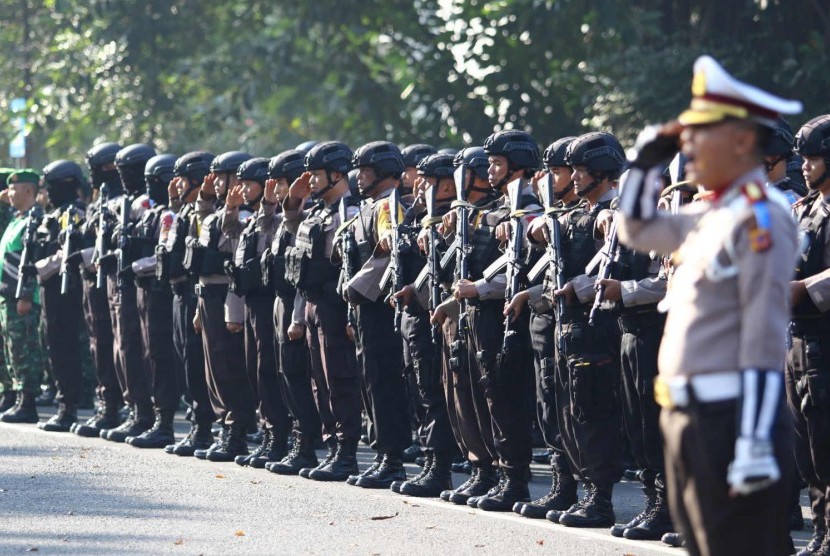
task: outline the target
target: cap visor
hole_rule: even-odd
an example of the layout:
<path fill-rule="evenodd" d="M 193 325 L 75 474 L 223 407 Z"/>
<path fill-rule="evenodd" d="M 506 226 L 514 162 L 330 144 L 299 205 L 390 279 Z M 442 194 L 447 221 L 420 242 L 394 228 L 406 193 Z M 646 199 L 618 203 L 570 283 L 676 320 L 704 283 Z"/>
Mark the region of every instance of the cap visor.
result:
<path fill-rule="evenodd" d="M 686 126 L 705 125 L 719 122 L 725 120 L 729 115 L 719 111 L 690 109 L 683 112 L 678 116 L 678 120 L 681 125 Z"/>

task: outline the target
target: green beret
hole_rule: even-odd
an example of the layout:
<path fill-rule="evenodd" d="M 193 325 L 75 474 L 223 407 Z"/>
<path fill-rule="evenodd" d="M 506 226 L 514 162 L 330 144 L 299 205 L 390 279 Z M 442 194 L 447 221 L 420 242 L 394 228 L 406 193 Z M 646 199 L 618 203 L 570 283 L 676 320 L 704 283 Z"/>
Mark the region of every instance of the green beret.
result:
<path fill-rule="evenodd" d="M 15 183 L 31 183 L 37 185 L 39 184 L 40 178 L 39 173 L 32 169 L 23 169 L 19 170 L 16 170 L 8 176 L 6 183 L 8 185 Z"/>

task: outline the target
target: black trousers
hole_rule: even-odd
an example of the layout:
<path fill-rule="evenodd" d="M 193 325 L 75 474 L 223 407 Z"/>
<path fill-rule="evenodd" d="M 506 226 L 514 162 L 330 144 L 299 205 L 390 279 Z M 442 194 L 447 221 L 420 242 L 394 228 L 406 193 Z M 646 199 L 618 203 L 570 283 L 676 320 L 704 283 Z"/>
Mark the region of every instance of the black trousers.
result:
<path fill-rule="evenodd" d="M 457 448 L 450 424 L 442 382 L 442 371 L 441 362 L 443 350 L 443 334 L 439 331 L 437 335 L 437 344 L 433 343 L 432 330 L 429 320 L 429 314 L 414 302 L 403 312 L 401 328 L 404 361 L 415 380 L 417 390 L 415 398 L 420 405 L 416 414 L 420 416 L 419 435 L 423 447 L 443 453 L 455 452 Z"/>
<path fill-rule="evenodd" d="M 794 425 L 794 451 L 796 464 L 800 475 L 808 483 L 814 521 L 824 520 L 830 524 L 830 508 L 826 502 L 830 493 L 830 329 L 825 318 L 816 321 L 794 322 L 790 326 L 792 342 L 788 353 L 785 380 L 788 406 Z"/>
<path fill-rule="evenodd" d="M 192 286 L 189 282 L 173 284 L 173 340 L 175 352 L 180 363 L 179 369 L 181 373 L 179 377 L 180 389 L 186 392 L 192 407 L 192 422 L 204 424 L 212 422 L 216 417 L 211 402 L 207 387 L 202 338 L 194 329 L 193 322 L 197 309 L 198 302 Z"/>
<path fill-rule="evenodd" d="M 621 395 L 623 424 L 633 457 L 639 468 L 644 471 L 643 476 L 648 479 L 656 478 L 658 487 L 664 484 L 664 462 L 662 450 L 662 439 L 659 428 L 659 417 L 660 409 L 654 398 L 654 381 L 657 375 L 657 357 L 666 316 L 655 311 L 641 314 L 620 316 L 618 320 L 621 334 Z"/>
<path fill-rule="evenodd" d="M 546 446 L 553 450 L 552 465 L 559 474 L 573 474 L 572 470 L 563 445 L 557 415 L 555 383 L 556 357 L 555 317 L 552 311 L 542 314 L 531 312 L 529 324 L 529 331 L 534 359 L 536 390 L 536 415 Z"/>
<path fill-rule="evenodd" d="M 601 311 L 595 326 L 589 326 L 587 317 L 564 320 L 560 329 L 562 335 L 557 342 L 557 360 L 555 384 L 555 398 L 562 442 L 573 470 L 583 479 L 600 486 L 610 487 L 621 478 L 621 440 L 618 392 L 620 378 L 619 363 L 619 337 L 616 323 L 610 314 Z"/>
<path fill-rule="evenodd" d="M 113 326 L 110 314 L 106 289 L 97 289 L 94 279 L 88 280 L 82 279 L 84 317 L 90 342 L 90 348 L 97 380 L 96 395 L 109 407 L 120 407 L 123 402 L 121 390 L 115 368 L 113 348 L 114 341 Z"/>
<path fill-rule="evenodd" d="M 246 370 L 244 334 L 240 333 L 232 333 L 227 330 L 224 310 L 227 286 L 208 286 L 199 294 L 198 309 L 202 326 L 202 337 L 207 385 L 214 411 L 220 422 L 226 425 L 240 424 L 249 429 L 256 428 L 256 404 Z"/>
<path fill-rule="evenodd" d="M 394 311 L 389 305 L 382 301 L 358 305 L 356 310 L 358 334 L 362 348 L 362 377 L 367 399 L 366 410 L 370 414 L 376 442 L 376 450 L 381 454 L 397 455 L 411 444 L 411 437 L 405 384 L 403 374 L 403 357 L 400 337 L 395 333 L 393 325 Z"/>
<path fill-rule="evenodd" d="M 253 391 L 258 399 L 260 417 L 265 427 L 273 430 L 278 440 L 284 443 L 290 427 L 290 421 L 278 369 L 278 361 L 276 356 L 274 324 L 272 312 L 275 296 L 268 294 L 257 294 L 245 296 L 245 328 L 244 333 L 246 366 Z"/>
<path fill-rule="evenodd" d="M 76 407 L 81 400 L 83 379 L 79 346 L 81 326 L 83 321 L 83 310 L 82 291 L 79 283 L 70 287 L 66 295 L 60 295 L 61 279 L 59 275 L 55 275 L 44 282 L 41 286 L 42 315 L 48 347 L 49 362 L 57 388 L 56 402 Z"/>
<path fill-rule="evenodd" d="M 144 351 L 137 305 L 135 286 L 130 281 L 119 291 L 115 274 L 108 274 L 107 285 L 111 317 L 114 323 L 114 347 L 117 359 L 116 369 L 124 400 L 134 409 L 137 418 L 144 420 L 153 418 L 148 362 L 144 358 Z"/>
<path fill-rule="evenodd" d="M 333 302 L 321 299 L 314 301 L 309 300 L 306 305 L 307 339 L 309 350 L 314 395 L 324 430 L 323 440 L 329 440 L 333 434 L 340 444 L 356 448 L 361 432 L 361 393 L 359 371 L 355 354 L 355 346 L 346 334 L 347 314 L 345 302 Z"/>
<path fill-rule="evenodd" d="M 140 319 L 141 331 L 144 349 L 144 358 L 148 363 L 150 381 L 154 407 L 158 412 L 174 414 L 178 406 L 180 395 L 177 367 L 180 363 L 176 358 L 173 342 L 173 306 L 172 293 L 167 285 L 157 284 L 154 279 L 149 288 L 137 288 L 137 306 Z"/>
<path fill-rule="evenodd" d="M 308 345 L 305 337 L 290 340 L 287 334 L 292 318 L 294 296 L 276 296 L 273 305 L 273 326 L 276 333 L 277 342 L 275 346 L 277 365 L 282 386 L 282 391 L 288 411 L 293 418 L 293 427 L 296 432 L 313 439 L 321 438 L 321 419 L 316 405 L 312 388 L 311 363 Z"/>
<path fill-rule="evenodd" d="M 473 463 L 491 464 L 499 459 L 494 444 L 492 428 L 492 420 L 489 416 L 489 409 L 481 382 L 477 363 L 467 337 L 467 345 L 458 354 L 454 353 L 452 347 L 458 338 L 457 321 L 448 317 L 442 328 L 444 338 L 442 360 L 445 396 L 449 421 L 457 443 L 466 457 Z M 479 419 L 478 414 L 486 415 L 487 418 Z"/>
<path fill-rule="evenodd" d="M 738 410 L 736 400 L 699 405 L 680 410 L 663 410 L 659 419 L 665 443 L 665 455 L 669 505 L 674 523 L 683 535 L 688 552 L 693 555 L 744 554 L 778 556 L 794 552 L 789 534 L 788 513 L 792 471 L 792 422 L 783 401 L 772 434 L 775 457 L 781 472 L 781 479 L 766 489 L 747 496 L 730 496 L 726 479 L 728 466 L 734 457 Z"/>
<path fill-rule="evenodd" d="M 468 307 L 471 337 L 480 375 L 491 418 L 495 449 L 498 455 L 499 466 L 506 470 L 526 468 L 530 464 L 532 455 L 531 424 L 534 394 L 533 364 L 528 331 L 528 319 L 526 314 L 519 317 L 511 326 L 515 334 L 508 359 L 500 367 L 498 358 L 505 335 L 503 311 L 504 304 L 502 300 L 487 300 Z M 478 414 L 480 419 L 486 419 L 485 415 Z"/>

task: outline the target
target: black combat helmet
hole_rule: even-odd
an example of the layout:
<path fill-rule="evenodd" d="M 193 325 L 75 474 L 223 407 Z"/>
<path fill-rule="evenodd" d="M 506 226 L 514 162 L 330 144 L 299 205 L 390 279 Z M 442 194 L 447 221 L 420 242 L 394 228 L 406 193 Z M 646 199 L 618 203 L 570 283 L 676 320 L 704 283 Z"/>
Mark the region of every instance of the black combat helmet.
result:
<path fill-rule="evenodd" d="M 42 179 L 48 193 L 50 201 L 55 207 L 61 207 L 75 201 L 78 197 L 78 190 L 84 190 L 85 179 L 81 168 L 77 163 L 66 160 L 58 160 L 52 162 L 42 169 Z"/>
<path fill-rule="evenodd" d="M 214 158 L 209 169 L 213 173 L 226 173 L 235 174 L 240 165 L 244 162 L 253 158 L 250 154 L 240 151 L 230 151 L 219 155 Z"/>
<path fill-rule="evenodd" d="M 462 148 L 454 157 L 454 165 L 457 167 L 463 164 L 467 168 L 471 170 L 478 179 L 488 180 L 488 170 L 489 164 L 487 154 L 482 147 L 476 146 Z"/>
<path fill-rule="evenodd" d="M 352 168 L 352 161 L 353 153 L 349 147 L 342 142 L 332 141 L 326 141 L 317 144 L 306 153 L 304 160 L 304 166 L 307 171 L 325 170 L 328 174 L 333 171 L 346 175 Z M 331 182 L 331 178 L 329 174 L 329 182 Z"/>
<path fill-rule="evenodd" d="M 276 179 L 285 178 L 290 183 L 294 182 L 304 171 L 304 161 L 305 153 L 299 149 L 292 149 L 283 152 L 270 159 L 268 167 L 268 174 L 271 179 Z"/>
<path fill-rule="evenodd" d="M 573 139 L 567 149 L 566 160 L 568 166 L 583 166 L 587 168 L 589 174 L 598 181 L 607 178 L 612 180 L 618 178 L 625 159 L 624 150 L 615 136 L 606 132 L 590 132 Z"/>
<path fill-rule="evenodd" d="M 378 179 L 384 179 L 390 177 L 399 177 L 404 170 L 404 165 L 402 155 L 400 149 L 393 143 L 386 141 L 376 141 L 365 144 L 356 150 L 353 157 L 352 164 L 355 168 L 366 167 L 372 167 Z"/>
<path fill-rule="evenodd" d="M 507 159 L 510 172 L 520 169 L 535 170 L 539 165 L 540 157 L 537 143 L 531 135 L 523 131 L 517 130 L 504 130 L 492 134 L 484 141 L 483 149 L 487 155 L 503 156 Z"/>
<path fill-rule="evenodd" d="M 545 166 L 550 167 L 567 167 L 569 166 L 566 160 L 566 154 L 568 146 L 577 138 L 574 136 L 568 136 L 556 140 L 547 147 L 543 154 L 543 161 Z"/>
<path fill-rule="evenodd" d="M 771 132 L 763 148 L 763 152 L 764 156 L 784 157 L 785 160 L 789 160 L 794 154 L 793 152 L 794 138 L 792 128 L 786 120 L 782 118 L 778 118 L 775 128 Z"/>
<path fill-rule="evenodd" d="M 310 140 L 302 143 L 296 146 L 294 150 L 300 151 L 306 153 L 312 149 L 315 146 L 321 142 L 314 140 Z"/>
<path fill-rule="evenodd" d="M 802 126 L 795 137 L 794 148 L 795 153 L 802 157 L 823 157 L 825 165 L 825 171 L 818 179 L 807 184 L 811 189 L 815 189 L 830 177 L 830 115 L 823 115 L 812 119 Z"/>
<path fill-rule="evenodd" d="M 246 180 L 258 182 L 264 187 L 265 183 L 269 176 L 269 158 L 256 157 L 245 161 L 239 165 L 236 174 L 240 180 Z"/>
<path fill-rule="evenodd" d="M 169 202 L 168 193 L 168 186 L 170 182 L 174 177 L 174 171 L 176 160 L 176 156 L 169 154 L 163 154 L 155 156 L 147 161 L 144 172 L 147 196 L 154 202 L 158 204 L 166 204 Z"/>
<path fill-rule="evenodd" d="M 448 154 L 432 154 L 422 159 L 418 164 L 417 168 L 418 174 L 427 177 L 434 177 L 439 179 L 448 178 L 452 178 L 455 169 L 453 156 Z"/>
<path fill-rule="evenodd" d="M 173 174 L 181 178 L 187 178 L 191 186 L 199 187 L 210 172 L 210 166 L 215 156 L 211 153 L 203 151 L 193 151 L 179 157 L 173 167 Z"/>
<path fill-rule="evenodd" d="M 119 144 L 111 142 L 106 142 L 94 146 L 87 152 L 86 161 L 90 171 L 90 179 L 94 188 L 98 188 L 105 183 L 109 186 L 116 187 L 119 191 L 121 188 L 120 179 L 118 175 L 117 169 L 103 170 L 103 167 L 110 164 L 114 164 L 116 155 L 123 147 Z"/>
<path fill-rule="evenodd" d="M 145 190 L 144 171 L 147 161 L 157 154 L 154 148 L 146 144 L 138 143 L 123 148 L 116 154 L 115 161 L 123 185 L 128 193 L 134 194 Z"/>
<path fill-rule="evenodd" d="M 432 154 L 434 154 L 438 151 L 432 146 L 427 144 L 411 144 L 413 145 L 408 145 L 401 149 L 401 153 L 404 167 L 409 168 L 417 167 L 418 162 L 425 157 Z"/>

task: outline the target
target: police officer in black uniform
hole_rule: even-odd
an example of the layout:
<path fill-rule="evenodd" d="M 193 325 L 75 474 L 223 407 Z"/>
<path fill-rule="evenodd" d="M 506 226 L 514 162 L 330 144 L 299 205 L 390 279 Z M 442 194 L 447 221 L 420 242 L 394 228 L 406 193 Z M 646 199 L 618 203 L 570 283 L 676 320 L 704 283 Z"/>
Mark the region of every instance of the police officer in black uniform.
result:
<path fill-rule="evenodd" d="M 830 202 L 830 115 L 821 115 L 804 124 L 795 138 L 795 150 L 804 160 L 801 168 L 810 191 L 796 206 L 795 212 L 803 239 L 802 253 L 798 260 L 795 278 L 791 286 L 792 319 L 790 325 L 790 344 L 785 375 L 787 400 L 795 425 L 796 462 L 801 476 L 808 484 L 814 533 L 809 545 L 797 554 L 830 554 L 830 535 L 828 531 L 830 516 L 830 427 L 830 332 L 830 316 L 827 293 L 830 288 Z"/>
<path fill-rule="evenodd" d="M 116 371 L 116 355 L 113 349 L 114 340 L 113 328 L 106 288 L 96 288 L 96 272 L 92 262 L 95 240 L 95 228 L 102 210 L 106 211 L 106 193 L 111 190 L 114 194 L 121 190 L 121 183 L 114 163 L 116 154 L 122 147 L 115 143 L 102 143 L 90 149 L 86 156 L 92 186 L 98 197 L 87 207 L 86 220 L 81 228 L 82 232 L 79 242 L 83 258 L 79 262 L 82 279 L 84 314 L 97 381 L 96 394 L 98 401 L 95 414 L 84 423 L 77 423 L 73 432 L 81 436 L 98 437 L 102 429 L 116 428 L 120 423 L 119 410 L 124 403 Z"/>
<path fill-rule="evenodd" d="M 165 445 L 165 452 L 181 456 L 192 456 L 196 450 L 207 450 L 214 441 L 211 426 L 215 416 L 208 391 L 201 333 L 196 331 L 193 324 L 197 308 L 197 298 L 194 288 L 194 277 L 187 272 L 183 264 L 186 248 L 186 240 L 189 230 L 196 227 L 196 220 L 207 215 L 198 211 L 196 201 L 201 186 L 210 169 L 214 155 L 203 151 L 193 151 L 177 159 L 174 166 L 174 182 L 168 190 L 172 212 L 165 214 L 156 252 L 156 278 L 169 283 L 173 296 L 172 306 L 173 316 L 173 343 L 182 376 L 178 379 L 191 404 L 191 428 L 186 437 L 177 443 Z"/>
<path fill-rule="evenodd" d="M 296 245 L 295 236 L 290 232 L 281 212 L 277 212 L 288 195 L 289 186 L 304 172 L 304 159 L 306 152 L 298 150 L 288 150 L 271 159 L 268 168 L 268 178 L 262 202 L 264 216 L 270 216 L 272 233 L 269 242 L 270 246 L 263 260 L 263 283 L 274 296 L 273 311 L 273 324 L 276 335 L 276 352 L 277 366 L 287 407 L 293 417 L 292 448 L 282 460 L 266 464 L 266 469 L 279 474 L 298 474 L 302 468 L 315 468 L 319 464 L 314 449 L 314 442 L 321 437 L 321 417 L 315 404 L 308 345 L 306 338 L 305 300 L 286 278 L 285 256 L 288 248 Z M 326 441 L 335 436 L 336 422 L 329 407 L 328 389 L 324 377 L 317 380 L 315 386 L 318 396 L 324 396 Z"/>
<path fill-rule="evenodd" d="M 248 454 L 246 431 L 256 429 L 256 403 L 246 370 L 244 354 L 244 302 L 240 297 L 229 290 L 229 279 L 225 273 L 224 265 L 235 251 L 237 241 L 223 235 L 221 229 L 222 218 L 225 212 L 224 201 L 227 192 L 238 184 L 237 170 L 242 163 L 252 158 L 249 154 L 237 151 L 230 151 L 216 157 L 211 164 L 211 174 L 206 178 L 199 195 L 200 210 L 209 211 L 211 206 L 216 207 L 214 212 L 195 221 L 188 238 L 185 266 L 198 280 L 195 289 L 199 299 L 194 325 L 201 330 L 209 390 L 214 411 L 223 427 L 223 436 L 207 450 L 193 452 L 197 458 L 213 461 L 234 461 L 236 456 Z"/>
<path fill-rule="evenodd" d="M 807 187 L 800 181 L 795 181 L 788 176 L 788 168 L 790 163 L 796 155 L 793 151 L 794 141 L 792 129 L 787 121 L 780 117 L 777 122 L 775 128 L 763 147 L 764 165 L 768 178 L 768 185 L 776 188 L 785 194 L 790 203 L 794 203 L 807 194 Z"/>
<path fill-rule="evenodd" d="M 399 184 L 404 167 L 398 146 L 385 141 L 375 141 L 356 150 L 352 163 L 358 170 L 358 186 L 366 201 L 361 207 L 360 216 L 351 224 L 357 247 L 358 262 L 352 280 L 346 285 L 350 303 L 355 305 L 358 343 L 363 352 L 360 358 L 366 410 L 370 415 L 374 433 L 373 445 L 381 459 L 355 480 L 356 486 L 367 488 L 389 488 L 393 482 L 405 480 L 406 474 L 401 457 L 403 450 L 410 445 L 411 431 L 409 422 L 401 340 L 395 330 L 395 311 L 381 296 L 379 283 L 388 262 L 389 249 L 377 244 L 391 231 L 388 197 Z"/>
<path fill-rule="evenodd" d="M 44 167 L 42 177 L 53 211 L 44 217 L 38 230 L 39 254 L 35 262 L 41 287 L 41 299 L 49 359 L 58 391 L 55 399 L 58 404 L 58 413 L 38 426 L 43 430 L 54 432 L 68 432 L 77 419 L 77 407 L 82 397 L 82 376 L 79 339 L 83 313 L 82 291 L 79 272 L 76 265 L 67 266 L 67 290 L 62 294 L 62 279 L 59 271 L 63 260 L 73 256 L 77 257 L 79 252 L 64 253 L 61 248 L 65 243 L 63 239 L 69 232 L 70 224 L 77 229 L 83 219 L 85 206 L 79 199 L 85 181 L 80 165 L 66 160 L 58 160 Z M 76 245 L 76 232 L 69 245 Z"/>
<path fill-rule="evenodd" d="M 595 293 L 595 277 L 586 275 L 584 271 L 604 242 L 595 235 L 595 223 L 600 211 L 608 208 L 615 197 L 614 182 L 618 177 L 624 160 L 623 150 L 614 135 L 602 132 L 592 132 L 580 136 L 571 143 L 565 159 L 573 169 L 572 175 L 577 193 L 588 204 L 561 217 L 563 258 L 567 282 L 564 288 L 554 292 L 555 297 L 564 296 L 566 305 L 557 340 L 555 391 L 560 431 L 571 466 L 583 481 L 585 494 L 582 500 L 564 512 L 551 509 L 546 516 L 549 520 L 576 527 L 611 527 L 614 523 L 614 514 L 611 500 L 613 485 L 621 477 L 620 431 L 618 398 L 620 344 L 613 311 L 599 311 L 593 323 L 588 322 Z"/>
<path fill-rule="evenodd" d="M 430 323 L 429 310 L 441 303 L 440 284 L 442 280 L 440 264 L 442 249 L 446 249 L 437 230 L 431 232 L 429 228 L 439 225 L 455 196 L 453 177 L 454 167 L 454 156 L 433 154 L 422 158 L 417 167 L 419 177 L 424 180 L 416 190 L 424 190 L 425 203 L 435 207 L 431 215 L 428 210 L 415 217 L 415 222 L 420 218 L 424 227 L 420 240 L 430 249 L 436 249 L 436 268 L 432 269 L 414 244 L 414 234 L 406 234 L 408 243 L 401 251 L 399 264 L 403 265 L 404 283 L 412 284 L 394 295 L 405 304 L 401 319 L 404 361 L 415 382 L 415 398 L 421 406 L 418 413 L 421 417 L 419 435 L 425 454 L 425 464 L 421 473 L 403 482 L 392 484 L 392 489 L 402 494 L 423 497 L 438 497 L 441 492 L 452 488 L 451 473 L 452 457 L 458 451 L 450 424 L 441 380 L 443 343 L 441 331 Z M 432 280 L 436 281 L 438 299 L 431 300 Z M 429 279 L 418 281 L 421 275 Z M 432 270 L 436 276 L 428 276 Z"/>
<path fill-rule="evenodd" d="M 519 282 L 524 282 L 527 270 L 542 253 L 538 250 L 530 249 L 522 233 L 515 258 L 516 266 L 507 262 L 509 255 L 499 258 L 499 245 L 502 239 L 507 240 L 508 250 L 514 247 L 509 240 L 512 228 L 509 220 L 514 217 L 521 221 L 524 231 L 528 222 L 527 216 L 511 215 L 511 200 L 523 211 L 539 211 L 541 207 L 529 181 L 540 162 L 537 143 L 528 133 L 516 130 L 498 132 L 488 137 L 483 146 L 489 162 L 488 172 L 490 187 L 501 197 L 491 209 L 483 212 L 474 230 L 470 266 L 471 280 L 459 280 L 454 287 L 455 297 L 472 300 L 467 306 L 470 334 L 470 355 L 476 358 L 493 427 L 494 441 L 501 476 L 498 484 L 482 496 L 468 498 L 467 505 L 487 511 L 510 511 L 516 502 L 529 501 L 528 479 L 532 452 L 530 431 L 533 399 L 533 367 L 528 330 L 527 313 L 503 316 L 508 283 L 518 273 Z M 518 179 L 519 183 L 514 192 L 508 194 L 508 186 Z M 505 265 L 494 264 L 498 260 L 505 260 L 507 272 L 501 272 Z M 504 327 L 507 318 L 509 330 Z"/>
<path fill-rule="evenodd" d="M 295 245 L 286 249 L 286 280 L 296 288 L 305 301 L 306 336 L 311 359 L 312 377 L 318 384 L 316 402 L 325 428 L 329 411 L 336 420 L 333 436 L 327 439 L 328 455 L 317 466 L 300 469 L 299 474 L 313 480 L 328 481 L 344 481 L 358 472 L 356 456 L 361 426 L 361 398 L 359 372 L 355 354 L 355 347 L 347 332 L 349 320 L 347 305 L 338 291 L 340 268 L 334 256 L 337 242 L 347 242 L 348 236 L 338 236 L 337 231 L 341 228 L 348 231 L 340 217 L 341 205 L 347 222 L 358 212 L 351 199 L 348 178 L 353 152 L 345 144 L 334 141 L 323 141 L 310 149 L 304 159 L 305 172 L 291 183 L 288 195 L 283 204 L 286 229 L 295 236 Z M 306 444 L 306 457 L 313 463 L 316 459 L 310 446 Z M 328 397 L 320 397 L 320 384 L 327 385 Z M 305 210 L 303 205 L 309 197 L 317 203 Z M 339 252 L 349 258 L 351 249 L 347 247 Z"/>
<path fill-rule="evenodd" d="M 231 291 L 245 299 L 245 358 L 250 384 L 259 404 L 259 412 L 263 437 L 261 445 L 250 454 L 237 456 L 235 460 L 237 464 L 260 468 L 279 461 L 287 455 L 287 440 L 290 422 L 277 364 L 273 315 L 274 295 L 262 282 L 261 258 L 266 245 L 270 244 L 274 231 L 274 215 L 264 212 L 263 197 L 268 176 L 269 158 L 252 158 L 242 163 L 237 170 L 238 185 L 228 192 L 225 211 L 222 218 L 222 231 L 225 236 L 239 240 L 232 260 L 226 263 Z"/>
<path fill-rule="evenodd" d="M 153 427 L 138 436 L 126 438 L 127 443 L 138 448 L 162 448 L 175 442 L 173 426 L 174 415 L 178 406 L 181 389 L 181 361 L 176 357 L 173 341 L 173 298 L 167 280 L 159 280 L 156 276 L 155 250 L 162 232 L 163 220 L 170 217 L 167 206 L 169 202 L 168 187 L 174 176 L 175 156 L 163 153 L 148 160 L 144 170 L 146 193 L 133 201 L 132 210 L 137 219 L 129 240 L 131 267 L 137 289 L 137 303 L 144 349 L 144 358 L 149 368 L 155 416 Z"/>
<path fill-rule="evenodd" d="M 545 444 L 551 451 L 551 490 L 540 498 L 529 503 L 518 502 L 513 508 L 516 513 L 531 518 L 544 518 L 549 510 L 566 511 L 577 499 L 577 484 L 563 447 L 559 430 L 554 390 L 556 325 L 554 310 L 549 300 L 543 296 L 545 288 L 554 283 L 558 268 L 546 257 L 547 267 L 541 282 L 515 296 L 510 305 L 511 310 L 521 311 L 524 304 L 529 304 L 531 311 L 529 329 L 533 349 L 536 383 L 536 415 Z M 552 198 L 547 200 L 546 205 L 563 212 L 577 207 L 581 201 L 575 192 L 571 176 L 572 170 L 565 160 L 566 149 L 576 137 L 564 137 L 550 144 L 543 153 L 544 171 L 535 176 L 538 186 L 547 187 L 541 180 L 552 180 L 551 188 Z M 534 220 L 528 233 L 532 237 L 537 234 L 544 243 L 550 240 L 547 219 L 558 217 L 554 215 Z"/>

